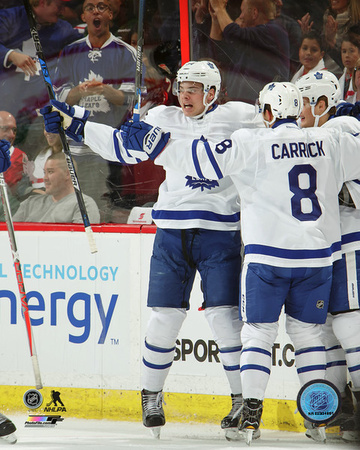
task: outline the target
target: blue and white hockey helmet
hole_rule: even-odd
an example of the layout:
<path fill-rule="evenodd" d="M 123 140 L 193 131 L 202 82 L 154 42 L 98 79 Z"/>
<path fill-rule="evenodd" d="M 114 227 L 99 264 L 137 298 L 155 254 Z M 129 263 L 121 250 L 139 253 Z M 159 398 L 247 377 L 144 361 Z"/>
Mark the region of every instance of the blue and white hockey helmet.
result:
<path fill-rule="evenodd" d="M 277 119 L 285 119 L 289 117 L 299 118 L 303 106 L 302 97 L 300 91 L 293 83 L 287 82 L 273 82 L 267 84 L 262 90 L 259 95 L 259 112 L 263 112 L 266 104 L 270 105 L 274 118 L 270 125 Z"/>
<path fill-rule="evenodd" d="M 295 83 L 301 93 L 302 97 L 305 97 L 309 99 L 310 105 L 316 105 L 320 97 L 323 96 L 327 97 L 328 101 L 328 108 L 335 107 L 337 106 L 341 99 L 341 91 L 339 82 L 337 78 L 333 73 L 325 70 L 309 73 L 299 78 Z"/>
<path fill-rule="evenodd" d="M 180 83 L 186 81 L 202 83 L 204 92 L 204 105 L 209 106 L 215 102 L 220 92 L 221 84 L 221 76 L 218 68 L 212 61 L 191 61 L 186 63 L 178 70 L 176 80 L 174 86 L 175 94 L 179 95 Z M 205 101 L 207 94 L 212 87 L 215 87 L 215 95 L 213 100 L 208 105 Z"/>

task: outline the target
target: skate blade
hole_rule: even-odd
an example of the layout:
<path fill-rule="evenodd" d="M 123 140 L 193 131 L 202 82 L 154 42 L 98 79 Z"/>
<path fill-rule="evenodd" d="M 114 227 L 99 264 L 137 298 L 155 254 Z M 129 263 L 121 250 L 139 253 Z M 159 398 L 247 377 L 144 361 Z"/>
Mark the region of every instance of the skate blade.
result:
<path fill-rule="evenodd" d="M 238 428 L 227 428 L 229 429 L 225 429 L 225 436 L 226 440 L 231 441 L 236 441 L 243 440 L 244 438 L 243 434 L 239 432 Z"/>
<path fill-rule="evenodd" d="M 160 437 L 161 427 L 151 427 L 150 429 L 152 436 L 156 439 L 160 439 Z"/>
<path fill-rule="evenodd" d="M 253 438 L 254 429 L 252 428 L 247 428 L 244 430 L 245 436 L 245 441 L 248 446 L 250 446 Z"/>
<path fill-rule="evenodd" d="M 360 442 L 360 431 L 343 431 L 342 438 L 343 441 L 351 443 L 354 442 Z"/>
<path fill-rule="evenodd" d="M 311 429 L 307 429 L 306 433 L 305 434 L 307 437 L 312 439 L 317 442 L 327 443 L 326 442 L 326 432 L 325 425 L 321 425 L 321 426 Z"/>
<path fill-rule="evenodd" d="M 14 432 L 10 434 L 5 436 L 1 436 L 1 441 L 8 444 L 15 444 L 17 442 L 17 438 Z"/>
<path fill-rule="evenodd" d="M 326 443 L 326 430 L 325 426 L 320 426 L 318 429 L 319 433 L 320 441 Z"/>

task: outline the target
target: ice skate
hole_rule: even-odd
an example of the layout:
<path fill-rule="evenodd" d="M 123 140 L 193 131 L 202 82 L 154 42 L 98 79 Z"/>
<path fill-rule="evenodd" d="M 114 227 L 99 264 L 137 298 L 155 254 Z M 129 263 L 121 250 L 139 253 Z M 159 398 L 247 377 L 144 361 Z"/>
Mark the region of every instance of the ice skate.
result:
<path fill-rule="evenodd" d="M 160 432 L 161 428 L 165 423 L 165 417 L 162 405 L 163 399 L 163 395 L 162 391 L 154 392 L 143 389 L 141 392 L 142 402 L 143 422 L 144 426 L 151 429 L 151 433 L 156 439 L 160 439 Z"/>
<path fill-rule="evenodd" d="M 326 431 L 325 424 L 316 424 L 311 422 L 307 420 L 304 420 L 304 425 L 307 430 L 306 429 L 305 435 L 310 438 L 317 442 L 321 442 L 325 443 L 326 441 Z"/>
<path fill-rule="evenodd" d="M 342 435 L 342 439 L 347 442 L 360 442 L 360 416 L 359 403 L 357 412 L 341 425 L 340 427 Z"/>
<path fill-rule="evenodd" d="M 260 437 L 260 432 L 259 428 L 260 424 L 263 407 L 263 401 L 256 399 L 245 399 L 243 406 L 241 410 L 241 414 L 239 426 L 239 429 L 243 434 L 247 445 L 250 445 L 252 440 Z"/>
<path fill-rule="evenodd" d="M 15 434 L 16 428 L 14 424 L 4 415 L 0 413 L 0 436 L 1 440 L 10 444 L 14 444 L 17 442 L 17 438 Z"/>
<path fill-rule="evenodd" d="M 242 394 L 231 394 L 232 407 L 228 415 L 223 418 L 221 422 L 221 427 L 225 432 L 225 437 L 228 441 L 241 440 L 243 439 L 243 435 L 239 431 L 239 425 L 241 410 L 243 403 L 243 399 Z"/>
<path fill-rule="evenodd" d="M 353 417 L 354 411 L 354 406 L 353 402 L 352 395 L 349 384 L 348 384 L 345 391 L 347 395 L 342 399 L 342 403 L 340 412 L 326 425 L 326 439 L 341 439 L 343 434 L 342 428 L 345 423 Z"/>

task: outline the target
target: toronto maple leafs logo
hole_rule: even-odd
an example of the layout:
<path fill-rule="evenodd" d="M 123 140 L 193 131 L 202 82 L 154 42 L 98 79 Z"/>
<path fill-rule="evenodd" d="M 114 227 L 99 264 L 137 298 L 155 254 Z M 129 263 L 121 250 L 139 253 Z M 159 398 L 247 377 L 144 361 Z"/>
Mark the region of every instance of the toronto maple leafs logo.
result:
<path fill-rule="evenodd" d="M 102 53 L 100 49 L 94 48 L 96 49 L 91 49 L 88 54 L 88 57 L 93 63 L 96 62 L 102 57 Z"/>
<path fill-rule="evenodd" d="M 272 83 L 272 84 L 268 86 L 268 90 L 270 90 L 270 91 L 274 89 L 275 85 L 275 83 Z"/>
<path fill-rule="evenodd" d="M 316 72 L 314 75 L 314 77 L 318 80 L 322 79 L 323 77 L 323 73 L 320 72 Z"/>
<path fill-rule="evenodd" d="M 111 110 L 108 100 L 101 94 L 98 95 L 89 95 L 81 98 L 78 104 L 86 109 L 90 111 L 90 117 L 93 117 L 95 113 L 99 112 L 106 113 Z M 95 74 L 91 69 L 88 76 L 84 78 L 83 82 L 90 81 L 97 81 L 103 83 L 104 80 L 102 76 L 98 74 Z M 113 86 L 110 83 L 109 86 Z"/>
<path fill-rule="evenodd" d="M 186 186 L 192 187 L 190 188 L 192 189 L 196 189 L 200 188 L 202 192 L 205 189 L 209 189 L 209 190 L 218 186 L 220 186 L 219 185 L 218 181 L 214 180 L 204 179 L 195 178 L 190 176 L 186 176 L 186 181 L 187 179 Z"/>

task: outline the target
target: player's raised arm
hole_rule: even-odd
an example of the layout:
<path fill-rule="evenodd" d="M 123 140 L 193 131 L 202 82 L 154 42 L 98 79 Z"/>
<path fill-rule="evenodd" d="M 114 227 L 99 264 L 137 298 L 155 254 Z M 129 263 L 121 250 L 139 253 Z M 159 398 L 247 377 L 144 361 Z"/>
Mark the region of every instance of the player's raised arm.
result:
<path fill-rule="evenodd" d="M 229 161 L 230 156 L 228 150 L 232 149 L 233 143 L 229 138 L 217 143 L 210 143 L 204 138 L 196 139 L 170 140 L 169 151 L 163 152 L 169 141 L 170 133 L 166 133 L 158 127 L 154 127 L 144 122 L 126 122 L 119 130 L 106 125 L 88 121 L 89 112 L 81 106 L 71 106 L 66 103 L 51 99 L 51 106 L 44 107 L 40 111 L 44 118 L 46 132 L 58 133 L 61 125 L 67 136 L 78 142 L 84 141 L 93 151 L 108 161 L 115 161 L 124 164 L 136 164 L 149 158 L 166 168 L 171 168 L 199 178 L 220 179 L 226 175 L 220 167 L 225 166 L 229 175 L 232 166 Z"/>

